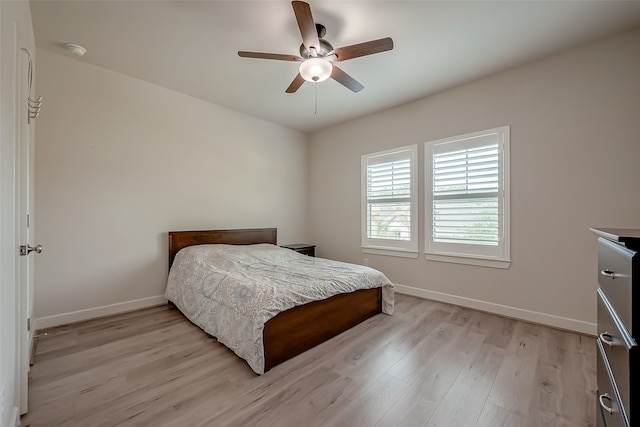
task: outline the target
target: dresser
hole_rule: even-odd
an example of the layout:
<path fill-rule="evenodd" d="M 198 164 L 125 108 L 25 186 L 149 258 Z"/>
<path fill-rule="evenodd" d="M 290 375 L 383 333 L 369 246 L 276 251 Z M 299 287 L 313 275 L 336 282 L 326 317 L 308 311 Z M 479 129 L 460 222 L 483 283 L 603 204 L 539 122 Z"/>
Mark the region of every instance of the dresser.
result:
<path fill-rule="evenodd" d="M 598 327 L 597 350 L 597 426 L 617 427 L 640 426 L 640 252 L 640 230 L 631 229 L 593 228 L 590 230 L 597 235 L 598 257 L 597 323 Z"/>

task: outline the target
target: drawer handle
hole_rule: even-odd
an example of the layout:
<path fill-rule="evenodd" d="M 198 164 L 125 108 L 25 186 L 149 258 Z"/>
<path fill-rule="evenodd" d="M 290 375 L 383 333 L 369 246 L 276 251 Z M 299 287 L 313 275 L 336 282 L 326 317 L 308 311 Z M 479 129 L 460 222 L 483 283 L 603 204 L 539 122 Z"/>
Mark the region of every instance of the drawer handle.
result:
<path fill-rule="evenodd" d="M 608 414 L 613 415 L 614 411 L 612 407 L 607 406 L 604 402 L 605 399 L 612 401 L 611 397 L 606 393 L 604 394 L 599 396 L 599 401 L 600 405 Z"/>
<path fill-rule="evenodd" d="M 615 272 L 611 270 L 607 269 L 605 269 L 600 272 L 602 276 L 608 277 L 612 279 L 615 279 Z"/>
<path fill-rule="evenodd" d="M 599 335 L 601 341 L 611 347 L 615 346 L 614 345 L 614 342 L 612 336 L 605 331 Z"/>

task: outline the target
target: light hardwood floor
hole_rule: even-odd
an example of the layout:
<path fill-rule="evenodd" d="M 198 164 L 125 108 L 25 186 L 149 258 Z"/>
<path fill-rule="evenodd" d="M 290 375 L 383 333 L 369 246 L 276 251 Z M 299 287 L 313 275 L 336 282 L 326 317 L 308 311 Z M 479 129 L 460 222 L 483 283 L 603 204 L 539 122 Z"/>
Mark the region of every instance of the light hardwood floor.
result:
<path fill-rule="evenodd" d="M 596 359 L 594 338 L 449 305 L 396 294 L 396 313 L 392 316 L 380 314 L 260 376 L 255 375 L 244 361 L 186 320 L 174 307 L 164 306 L 42 331 L 48 335 L 38 337 L 35 361 L 30 374 L 29 413 L 22 417 L 22 426 L 306 426 L 424 426 L 428 427 L 473 426 L 595 426 Z"/>

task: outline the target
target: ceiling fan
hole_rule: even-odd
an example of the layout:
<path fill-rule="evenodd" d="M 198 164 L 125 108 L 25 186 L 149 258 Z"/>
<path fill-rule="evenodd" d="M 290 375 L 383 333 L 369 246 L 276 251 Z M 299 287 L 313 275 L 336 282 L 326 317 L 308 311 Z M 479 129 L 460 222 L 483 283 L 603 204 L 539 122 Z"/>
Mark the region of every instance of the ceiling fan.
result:
<path fill-rule="evenodd" d="M 238 51 L 239 57 L 301 62 L 298 74 L 286 90 L 286 93 L 295 93 L 305 81 L 314 82 L 322 82 L 330 77 L 354 92 L 359 92 L 365 87 L 333 63 L 387 51 L 393 49 L 393 40 L 389 37 L 334 49 L 332 45 L 323 38 L 326 33 L 326 29 L 323 25 L 315 23 L 308 3 L 301 1 L 292 1 L 292 5 L 301 34 L 303 42 L 300 47 L 300 56 L 284 54 Z"/>

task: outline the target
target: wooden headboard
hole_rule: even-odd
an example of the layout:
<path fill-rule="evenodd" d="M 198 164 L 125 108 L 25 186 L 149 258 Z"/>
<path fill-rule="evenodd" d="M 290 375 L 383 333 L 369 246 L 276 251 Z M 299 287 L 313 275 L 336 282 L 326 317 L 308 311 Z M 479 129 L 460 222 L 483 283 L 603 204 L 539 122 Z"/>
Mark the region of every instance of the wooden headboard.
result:
<path fill-rule="evenodd" d="M 169 260 L 169 267 L 171 267 L 176 254 L 181 249 L 188 246 L 203 244 L 226 244 L 241 245 L 265 243 L 277 244 L 277 228 L 262 228 L 260 229 L 244 229 L 222 230 L 174 231 L 168 232 Z"/>

